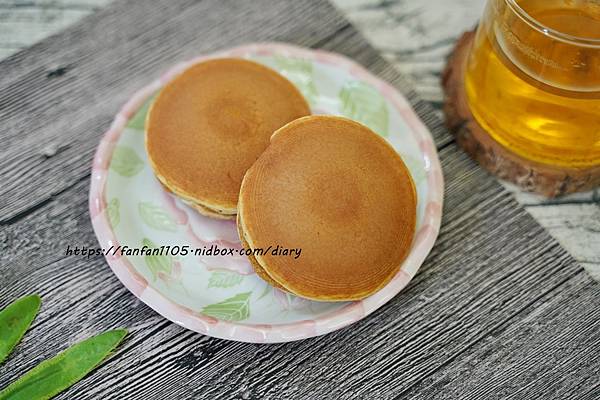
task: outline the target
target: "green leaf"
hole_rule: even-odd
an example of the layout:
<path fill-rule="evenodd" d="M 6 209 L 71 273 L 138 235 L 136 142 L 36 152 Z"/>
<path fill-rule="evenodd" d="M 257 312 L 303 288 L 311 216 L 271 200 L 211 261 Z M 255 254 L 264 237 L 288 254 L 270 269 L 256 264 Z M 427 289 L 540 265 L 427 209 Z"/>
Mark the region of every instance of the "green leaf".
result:
<path fill-rule="evenodd" d="M 108 219 L 111 227 L 114 228 L 119 224 L 120 220 L 120 213 L 119 209 L 120 205 L 120 202 L 118 198 L 114 198 L 108 203 L 107 207 L 107 211 L 106 209 Z"/>
<path fill-rule="evenodd" d="M 209 278 L 208 288 L 214 287 L 215 288 L 228 288 L 236 285 L 242 282 L 243 278 L 242 276 L 236 273 L 228 272 L 212 272 Z"/>
<path fill-rule="evenodd" d="M 279 55 L 275 55 L 275 63 L 277 67 L 282 73 L 291 72 L 300 73 L 306 75 L 312 75 L 313 71 L 313 67 L 311 61 L 306 59 L 298 58 L 286 57 Z"/>
<path fill-rule="evenodd" d="M 106 332 L 78 343 L 49 360 L 45 360 L 0 392 L 0 400 L 47 400 L 74 384 L 94 369 L 121 341 L 128 332 L 124 329 L 118 329 Z"/>
<path fill-rule="evenodd" d="M 157 94 L 155 94 L 145 101 L 144 103 L 136 113 L 129 121 L 126 126 L 129 128 L 144 131 L 145 127 L 145 123 L 147 114 L 151 105 L 155 98 L 156 98 Z"/>
<path fill-rule="evenodd" d="M 156 254 L 158 255 L 145 255 L 145 262 L 153 276 L 153 280 L 156 280 L 159 272 L 163 272 L 170 276 L 172 269 L 172 265 L 173 259 L 169 256 Z M 150 239 L 144 238 L 142 241 L 142 246 L 146 246 L 151 249 L 159 249 Z"/>
<path fill-rule="evenodd" d="M 177 230 L 176 224 L 173 220 L 169 214 L 168 214 L 160 207 L 148 202 L 140 202 L 138 205 L 138 210 L 141 217 L 144 222 L 149 226 L 156 229 L 174 232 Z"/>
<path fill-rule="evenodd" d="M 127 177 L 133 176 L 140 172 L 144 168 L 144 163 L 142 160 L 132 148 L 125 146 L 117 146 L 114 150 L 110 166 L 110 168 L 122 176 Z"/>
<path fill-rule="evenodd" d="M 310 61 L 305 59 L 276 56 L 275 61 L 278 71 L 293 83 L 303 95 L 310 104 L 314 104 L 318 96 L 318 92 L 314 82 L 313 71 L 313 65 Z"/>
<path fill-rule="evenodd" d="M 349 81 L 344 86 L 339 94 L 342 106 L 341 111 L 343 115 L 362 123 L 367 126 L 380 135 L 384 137 L 388 135 L 388 128 L 389 120 L 387 104 L 381 95 L 371 86 L 363 82 L 357 81 Z"/>
<path fill-rule="evenodd" d="M 206 315 L 219 319 L 229 321 L 240 321 L 248 318 L 250 315 L 249 299 L 252 293 L 253 292 L 246 292 L 244 293 L 240 293 L 221 302 L 209 305 L 203 308 L 201 312 Z"/>
<path fill-rule="evenodd" d="M 19 299 L 13 302 L 0 312 L 0 363 L 2 363 L 21 339 L 31 324 L 38 312 L 40 307 L 41 301 L 40 297 L 36 293 Z"/>

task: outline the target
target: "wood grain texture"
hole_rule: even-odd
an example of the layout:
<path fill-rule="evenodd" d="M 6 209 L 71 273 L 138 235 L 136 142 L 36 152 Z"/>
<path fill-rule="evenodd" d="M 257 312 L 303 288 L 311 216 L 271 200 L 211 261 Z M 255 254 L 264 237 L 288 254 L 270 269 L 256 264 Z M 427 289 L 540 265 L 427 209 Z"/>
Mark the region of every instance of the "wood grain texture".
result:
<path fill-rule="evenodd" d="M 353 22 L 358 30 L 365 35 L 378 51 L 402 73 L 408 77 L 419 95 L 434 106 L 434 113 L 439 114 L 442 101 L 440 86 L 440 73 L 445 63 L 446 56 L 460 33 L 474 26 L 481 14 L 486 0 L 432 0 L 425 2 L 410 0 L 334 0 L 334 4 Z M 73 23 L 109 2 L 108 0 L 0 0 L 0 60 Z M 566 222 L 559 229 L 555 224 L 545 225 L 546 218 L 537 220 L 579 261 L 600 281 L 600 262 L 590 261 L 586 254 L 595 249 L 594 243 L 600 240 L 600 232 L 578 236 L 579 232 L 586 227 L 578 224 L 582 219 L 577 215 L 571 215 L 569 205 L 587 205 L 600 204 L 600 189 L 566 196 L 556 199 L 548 199 L 522 191 L 512 184 L 502 183 L 535 218 L 538 214 L 533 207 L 545 207 L 545 214 Z M 44 149 L 47 154 L 59 150 L 54 144 Z M 589 219 L 594 218 L 591 212 Z"/>
<path fill-rule="evenodd" d="M 72 0 L 68 1 L 56 0 L 1 0 L 0 5 L 0 59 L 4 58 L 70 25 L 77 20 L 107 4 L 109 0 Z"/>
<path fill-rule="evenodd" d="M 409 399 L 427 392 L 445 394 L 456 379 L 439 382 L 434 377 L 482 363 L 492 364 L 499 380 L 490 379 L 481 368 L 482 379 L 459 381 L 471 385 L 468 390 L 452 387 L 459 397 L 476 397 L 482 386 L 490 385 L 487 394 L 492 398 L 495 390 L 517 390 L 526 384 L 543 394 L 546 383 L 536 377 L 542 371 L 553 377 L 568 367 L 571 378 L 563 385 L 565 390 L 586 389 L 598 371 L 598 291 L 565 252 L 542 231 L 509 196 L 452 145 L 441 152 L 448 183 L 443 231 L 433 252 L 409 288 L 373 316 L 345 330 L 327 336 L 296 343 L 260 346 L 212 339 L 184 330 L 161 318 L 127 292 L 109 270 L 101 256 L 87 261 L 62 255 L 67 245 L 96 246 L 87 214 L 87 182 L 82 181 L 47 205 L 5 229 L 1 241 L 14 250 L 10 255 L 2 251 L 1 265 L 10 266 L 2 298 L 13 298 L 34 288 L 47 300 L 37 321 L 11 361 L 0 368 L 0 386 L 34 365 L 38 361 L 99 330 L 123 326 L 131 327 L 132 334 L 113 360 L 67 393 L 64 398 L 209 398 L 213 396 L 259 398 L 314 398 L 315 394 L 345 398 L 358 397 L 389 398 L 404 393 Z M 537 325 L 553 329 L 537 329 L 533 337 L 502 338 L 502 345 L 493 339 L 506 329 L 521 332 Z M 484 230 L 490 221 L 498 221 L 491 234 L 499 238 L 516 238 L 507 250 L 504 241 L 491 240 Z M 528 364 L 530 355 L 536 355 L 534 372 L 510 366 Z M 590 308 L 577 307 L 565 317 L 569 299 Z M 473 353 L 467 364 L 455 361 Z M 504 363 L 495 365 L 494 357 L 501 357 Z M 581 332 L 571 337 L 570 332 L 579 328 Z M 548 319 L 544 310 L 554 310 Z M 575 359 L 569 354 L 578 349 Z"/>
<path fill-rule="evenodd" d="M 231 1 L 164 1 L 151 4 L 131 1 L 116 3 L 72 28 L 0 63 L 0 102 L 0 137 L 6 145 L 0 150 L 0 220 L 0 308 L 23 293 L 39 292 L 44 299 L 42 310 L 29 333 L 8 362 L 0 366 L 0 388 L 40 361 L 82 338 L 102 330 L 125 326 L 132 330 L 124 344 L 107 363 L 58 398 L 66 399 L 329 398 L 498 398 L 507 393 L 516 398 L 589 398 L 596 393 L 600 353 L 598 288 L 568 254 L 500 186 L 455 147 L 428 105 L 419 100 L 406 82 L 336 11 L 323 1 L 273 3 L 263 0 L 243 4 Z M 206 337 L 183 329 L 163 319 L 128 293 L 100 257 L 88 260 L 64 254 L 67 245 L 97 246 L 87 212 L 88 176 L 93 149 L 119 106 L 133 91 L 173 63 L 211 49 L 254 40 L 279 40 L 344 52 L 403 90 L 435 133 L 447 183 L 442 232 L 425 265 L 406 290 L 373 315 L 339 332 L 295 343 L 267 345 L 237 343 Z M 62 76 L 47 78 L 47 65 L 70 66 Z"/>
<path fill-rule="evenodd" d="M 179 2 L 145 3 L 135 7 L 125 2 L 119 2 L 64 33 L 54 40 L 41 42 L 29 52 L 18 54 L 0 63 L 0 69 L 8 72 L 0 76 L 0 118 L 4 123 L 0 137 L 4 145 L 0 151 L 0 176 L 4 177 L 0 192 L 0 223 L 11 219 L 33 206 L 39 205 L 89 173 L 88 164 L 101 133 L 106 130 L 118 108 L 134 92 L 178 60 L 185 60 L 202 53 L 242 42 L 268 40 L 291 41 L 295 38 L 303 38 L 302 44 L 319 45 L 318 41 L 333 36 L 348 24 L 339 14 L 312 12 L 314 19 L 305 21 L 305 25 L 291 24 L 280 16 L 283 12 L 282 5 L 261 10 L 249 8 L 244 12 L 236 12 L 237 2 L 227 1 L 217 8 L 215 2 Z M 180 29 L 180 25 L 189 20 L 181 10 L 203 16 L 203 28 Z M 291 16 L 310 12 L 310 4 L 300 2 L 289 6 Z M 136 30 L 111 29 L 98 22 L 110 20 L 117 26 L 128 26 L 135 20 Z M 253 21 L 251 40 L 246 31 L 250 27 L 245 21 Z M 229 26 L 222 25 L 222 15 L 228 15 Z M 85 45 L 74 46 L 84 37 L 88 38 Z M 61 68 L 65 70 L 58 77 L 51 72 Z M 57 179 L 46 179 L 47 172 Z M 44 135 L 30 134 L 42 131 Z M 96 54 L 104 54 L 100 60 Z"/>
<path fill-rule="evenodd" d="M 572 253 L 574 257 L 586 270 L 592 278 L 600 282 L 600 203 L 592 204 L 581 203 L 583 204 L 556 204 L 551 208 L 543 206 L 529 207 L 528 210 L 545 228 L 551 231 L 553 236 L 561 243 L 568 242 L 573 250 Z"/>
<path fill-rule="evenodd" d="M 446 63 L 446 58 L 460 35 L 465 31 L 473 28 L 482 14 L 486 0 L 434 0 L 424 1 L 402 0 L 332 0 L 366 37 L 380 53 L 413 83 L 418 94 L 423 98 L 431 102 L 437 112 L 440 112 L 443 98 L 440 82 L 441 72 Z M 595 244 L 600 238 L 600 232 L 583 236 L 577 235 L 584 226 L 579 225 L 580 217 L 569 214 L 570 209 L 561 205 L 600 205 L 600 189 L 568 195 L 555 199 L 548 199 L 541 196 L 521 191 L 516 185 L 502 182 L 506 189 L 512 193 L 520 204 L 525 205 L 535 218 L 537 214 L 533 208 L 542 207 L 546 209 L 545 214 L 566 222 L 559 230 L 554 224 L 545 225 L 546 218 L 537 220 L 545 228 L 578 260 L 587 258 L 586 253 L 596 248 Z M 600 271 L 600 262 L 586 262 L 589 270 Z M 589 219 L 593 219 L 595 214 L 589 213 Z M 589 249 L 580 253 L 581 248 Z"/>

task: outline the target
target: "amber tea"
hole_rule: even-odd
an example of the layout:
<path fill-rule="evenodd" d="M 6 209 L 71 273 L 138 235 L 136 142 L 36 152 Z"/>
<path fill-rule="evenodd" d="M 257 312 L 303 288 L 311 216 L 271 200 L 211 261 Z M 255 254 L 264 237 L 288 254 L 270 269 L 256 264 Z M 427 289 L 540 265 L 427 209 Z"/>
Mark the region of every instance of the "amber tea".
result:
<path fill-rule="evenodd" d="M 469 105 L 476 119 L 496 141 L 511 151 L 527 159 L 558 166 L 584 168 L 600 165 L 600 1 L 566 0 L 490 0 L 478 30 L 468 63 L 465 82 Z"/>

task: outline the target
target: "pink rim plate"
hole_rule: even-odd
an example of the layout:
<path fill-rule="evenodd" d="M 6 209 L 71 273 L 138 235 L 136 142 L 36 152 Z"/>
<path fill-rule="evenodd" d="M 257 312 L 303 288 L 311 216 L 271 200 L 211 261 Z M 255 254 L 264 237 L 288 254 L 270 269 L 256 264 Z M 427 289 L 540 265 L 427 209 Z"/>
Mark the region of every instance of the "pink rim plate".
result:
<path fill-rule="evenodd" d="M 262 343 L 287 342 L 322 335 L 345 327 L 365 317 L 386 303 L 402 290 L 414 276 L 433 246 L 440 229 L 443 198 L 443 179 L 439 159 L 430 133 L 401 94 L 389 84 L 377 78 L 361 66 L 344 56 L 320 50 L 313 50 L 280 43 L 259 43 L 242 46 L 200 57 L 176 65 L 156 80 L 135 93 L 121 109 L 100 142 L 94 158 L 89 199 L 89 207 L 93 228 L 101 246 L 107 248 L 118 243 L 109 223 L 106 211 L 105 184 L 114 147 L 129 120 L 149 97 L 173 77 L 191 65 L 206 59 L 218 57 L 239 57 L 247 54 L 264 55 L 283 54 L 294 57 L 303 58 L 345 69 L 353 76 L 374 86 L 394 106 L 410 128 L 411 133 L 418 143 L 423 155 L 428 187 L 424 219 L 415 237 L 411 252 L 398 273 L 384 288 L 364 300 L 353 302 L 344 307 L 314 319 L 282 324 L 246 324 L 218 320 L 177 304 L 165 297 L 149 285 L 145 278 L 140 275 L 126 257 L 106 256 L 106 260 L 114 273 L 129 291 L 164 317 L 186 328 L 207 335 L 219 338 L 245 342 Z"/>

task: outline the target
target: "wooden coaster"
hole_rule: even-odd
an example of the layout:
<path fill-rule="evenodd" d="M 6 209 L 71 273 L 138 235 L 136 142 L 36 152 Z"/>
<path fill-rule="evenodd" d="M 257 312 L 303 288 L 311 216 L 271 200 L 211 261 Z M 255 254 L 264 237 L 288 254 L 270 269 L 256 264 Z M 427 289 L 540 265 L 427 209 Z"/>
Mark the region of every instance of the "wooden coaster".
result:
<path fill-rule="evenodd" d="M 514 183 L 524 190 L 539 193 L 549 197 L 554 197 L 574 192 L 590 190 L 600 185 L 600 166 L 586 169 L 576 169 L 557 167 L 525 159 L 509 151 L 494 140 L 475 119 L 469 107 L 464 86 L 464 77 L 467 59 L 475 35 L 474 31 L 464 33 L 457 43 L 449 58 L 443 74 L 442 83 L 445 94 L 444 107 L 446 125 L 456 138 L 458 144 L 476 161 L 494 175 Z"/>

